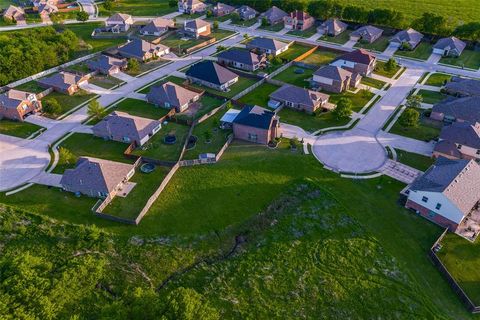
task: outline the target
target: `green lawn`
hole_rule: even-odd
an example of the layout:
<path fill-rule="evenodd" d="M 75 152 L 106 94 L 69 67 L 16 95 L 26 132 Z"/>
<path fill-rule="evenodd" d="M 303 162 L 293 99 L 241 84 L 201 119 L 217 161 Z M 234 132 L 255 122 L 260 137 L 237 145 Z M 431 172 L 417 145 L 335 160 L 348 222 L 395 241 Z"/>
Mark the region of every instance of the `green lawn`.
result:
<path fill-rule="evenodd" d="M 285 70 L 274 77 L 273 79 L 281 81 L 298 86 L 298 87 L 305 87 L 309 89 L 310 85 L 307 79 L 311 78 L 315 70 L 311 69 L 303 68 L 295 66 L 291 66 Z M 300 71 L 301 69 L 304 73 L 297 73 L 294 71 Z"/>
<path fill-rule="evenodd" d="M 352 101 L 353 107 L 353 111 L 358 112 L 372 99 L 374 95 L 372 92 L 365 90 L 361 90 L 357 93 L 353 93 L 348 91 L 347 92 L 339 93 L 324 92 L 330 95 L 329 102 L 336 104 L 342 98 L 347 98 Z"/>
<path fill-rule="evenodd" d="M 424 103 L 433 104 L 437 103 L 441 101 L 446 98 L 446 95 L 443 94 L 439 92 L 421 89 L 417 94 L 417 95 L 421 95 L 423 97 L 423 101 Z"/>
<path fill-rule="evenodd" d="M 67 71 L 77 72 L 82 73 L 89 73 L 90 71 L 87 64 L 85 63 L 80 63 L 67 67 Z"/>
<path fill-rule="evenodd" d="M 193 87 L 212 93 L 216 95 L 222 96 L 226 98 L 231 98 L 251 86 L 257 82 L 258 82 L 258 79 L 247 78 L 243 77 L 240 76 L 238 82 L 234 84 L 230 87 L 230 91 L 226 92 L 220 91 L 218 91 L 212 88 L 206 87 L 196 84 L 189 84 Z"/>
<path fill-rule="evenodd" d="M 125 81 L 120 80 L 120 79 L 110 76 L 96 76 L 94 77 L 89 79 L 89 83 L 93 84 L 106 89 L 110 89 L 123 83 Z"/>
<path fill-rule="evenodd" d="M 248 27 L 253 26 L 256 22 L 257 24 L 258 19 L 256 18 L 253 19 L 244 21 L 242 20 L 236 21 L 232 21 L 231 24 L 233 25 L 237 25 L 243 27 Z"/>
<path fill-rule="evenodd" d="M 103 16 L 107 16 L 111 15 L 116 12 L 124 13 L 136 16 L 161 16 L 173 12 L 177 10 L 176 6 L 170 7 L 168 1 L 148 0 L 117 0 L 112 11 L 107 11 L 103 6 L 103 4 L 99 4 L 100 9 Z"/>
<path fill-rule="evenodd" d="M 412 51 L 406 50 L 405 51 L 397 50 L 395 53 L 396 56 L 399 56 L 409 58 L 413 58 L 423 60 L 427 60 L 430 56 L 432 53 L 432 45 L 428 43 L 422 42 Z"/>
<path fill-rule="evenodd" d="M 120 111 L 128 113 L 132 115 L 152 119 L 157 120 L 165 116 L 169 111 L 168 109 L 154 106 L 154 105 L 142 100 L 128 98 L 121 101 L 114 107 L 112 111 Z"/>
<path fill-rule="evenodd" d="M 161 130 L 156 133 L 147 143 L 140 148 L 133 151 L 132 154 L 158 160 L 174 162 L 178 160 L 190 127 L 172 122 L 168 122 L 170 123 L 162 125 Z M 164 143 L 164 137 L 171 134 L 175 134 L 177 141 L 172 145 L 168 145 Z"/>
<path fill-rule="evenodd" d="M 224 22 L 230 19 L 231 19 L 231 14 L 226 14 L 228 15 L 219 16 L 221 17 L 217 17 L 211 16 L 213 17 L 208 17 L 204 20 L 212 22 L 214 21 L 218 21 L 219 23 Z"/>
<path fill-rule="evenodd" d="M 36 80 L 32 80 L 30 81 L 15 87 L 15 89 L 33 93 L 39 93 L 45 91 L 46 89 L 40 86 Z"/>
<path fill-rule="evenodd" d="M 25 122 L 15 121 L 10 120 L 6 119 L 0 119 L 0 134 L 4 134 L 21 138 L 26 138 L 41 129 L 42 127 L 37 125 Z"/>
<path fill-rule="evenodd" d="M 83 90 L 81 90 L 73 95 L 69 95 L 57 92 L 52 92 L 42 99 L 43 100 L 53 99 L 57 100 L 61 107 L 61 112 L 58 114 L 52 114 L 44 113 L 44 115 L 50 118 L 55 118 L 68 112 L 74 109 L 83 103 L 84 103 L 95 96 L 95 94 L 91 94 Z"/>
<path fill-rule="evenodd" d="M 401 150 L 397 149 L 395 149 L 397 154 L 397 161 L 404 164 L 412 167 L 422 171 L 426 171 L 435 161 L 433 158 Z"/>
<path fill-rule="evenodd" d="M 278 113 L 281 123 L 287 123 L 293 125 L 298 126 L 309 132 L 314 132 L 320 129 L 338 126 L 346 125 L 350 120 L 350 118 L 341 119 L 337 119 L 334 117 L 332 112 L 321 113 L 317 115 L 313 115 L 298 111 L 287 108 L 284 108 Z"/>
<path fill-rule="evenodd" d="M 357 48 L 362 48 L 379 52 L 383 52 L 388 47 L 389 43 L 389 38 L 385 36 L 381 36 L 381 37 L 372 43 L 370 43 L 362 42 L 361 40 L 356 43 L 354 47 Z"/>
<path fill-rule="evenodd" d="M 442 87 L 445 83 L 446 82 L 450 81 L 452 77 L 452 75 L 440 73 L 432 73 L 428 78 L 425 83 L 425 85 L 429 85 L 433 86 Z"/>
<path fill-rule="evenodd" d="M 423 114 L 426 110 L 418 109 L 416 110 L 420 112 L 421 116 L 420 122 L 417 127 L 405 127 L 401 125 L 399 121 L 395 122 L 390 131 L 390 133 L 396 134 L 419 140 L 426 141 L 430 141 L 438 137 L 440 133 L 442 125 L 430 120 Z"/>
<path fill-rule="evenodd" d="M 178 16 L 177 15 L 177 19 L 188 20 L 192 20 L 200 17 L 205 14 L 203 13 L 186 14 L 185 13 Z"/>
<path fill-rule="evenodd" d="M 480 52 L 466 49 L 462 53 L 460 57 L 456 58 L 447 58 L 445 57 L 440 59 L 440 63 L 461 67 L 469 68 L 477 70 L 480 68 Z"/>
<path fill-rule="evenodd" d="M 350 39 L 350 35 L 351 31 L 347 30 L 334 37 L 326 35 L 324 35 L 318 40 L 320 40 L 333 43 L 342 45 L 349 41 Z"/>
<path fill-rule="evenodd" d="M 329 64 L 330 62 L 336 58 L 339 54 L 334 52 L 318 49 L 310 55 L 301 61 L 301 62 L 314 65 L 320 66 Z"/>
<path fill-rule="evenodd" d="M 155 192 L 162 182 L 164 178 L 168 173 L 170 168 L 167 167 L 155 166 L 155 170 L 150 173 L 144 173 L 137 169 L 134 175 L 129 181 L 137 184 L 126 197 L 121 197 L 117 195 L 113 200 L 103 211 L 103 213 L 115 216 L 134 220 L 138 215 L 154 192 Z"/>
<path fill-rule="evenodd" d="M 222 130 L 216 125 L 227 110 L 221 110 L 214 115 L 209 118 L 201 123 L 195 126 L 192 134 L 197 137 L 197 141 L 195 146 L 193 149 L 187 150 L 183 158 L 189 160 L 194 159 L 198 159 L 200 154 L 208 153 L 212 153 L 216 154 L 223 146 L 227 140 L 228 136 L 233 132 L 230 130 Z M 210 141 L 208 144 L 205 138 L 205 132 L 209 131 L 211 135 Z"/>
<path fill-rule="evenodd" d="M 269 95 L 278 89 L 279 87 L 275 85 L 267 83 L 263 83 L 263 84 L 241 98 L 239 100 L 241 103 L 249 105 L 256 105 L 264 107 L 264 108 L 268 108 Z"/>
<path fill-rule="evenodd" d="M 138 69 L 139 70 L 127 70 L 124 72 L 128 74 L 128 75 L 136 77 L 137 76 L 160 67 L 168 62 L 167 60 L 160 59 L 156 59 L 158 60 L 147 62 L 149 63 L 141 63 Z"/>
<path fill-rule="evenodd" d="M 284 27 L 284 23 L 279 23 L 274 25 L 260 26 L 259 29 L 270 31 L 273 32 L 277 32 L 282 30 Z"/>
<path fill-rule="evenodd" d="M 167 46 L 173 49 L 178 51 L 179 49 L 183 51 L 184 50 L 193 47 L 206 41 L 206 40 L 201 38 L 197 39 L 190 39 L 186 40 L 182 39 L 182 36 L 176 33 L 173 33 L 166 38 L 162 40 L 162 44 Z M 217 41 L 223 39 L 228 36 L 232 35 L 235 32 L 221 29 L 216 30 L 212 30 L 212 33 L 208 36 L 211 38 L 215 37 Z"/>
<path fill-rule="evenodd" d="M 387 83 L 383 82 L 383 81 L 368 77 L 364 77 L 361 79 L 361 83 L 368 86 L 378 89 L 381 89 Z"/>
<path fill-rule="evenodd" d="M 290 45 L 289 49 L 278 56 L 281 58 L 289 61 L 293 60 L 311 49 L 313 48 L 308 46 L 307 46 L 296 43 Z"/>
<path fill-rule="evenodd" d="M 200 106 L 196 112 L 193 114 L 188 108 L 185 112 L 181 113 L 175 115 L 176 118 L 181 118 L 190 120 L 194 119 L 198 119 L 200 118 L 214 109 L 220 106 L 225 101 L 212 96 L 207 95 L 203 95 L 197 103 L 201 105 Z"/>
<path fill-rule="evenodd" d="M 303 31 L 297 30 L 292 30 L 286 33 L 289 35 L 290 35 L 303 38 L 308 38 L 314 35 L 317 31 L 315 26 Z"/>
<path fill-rule="evenodd" d="M 125 43 L 125 39 L 116 38 L 112 39 L 95 39 L 91 37 L 93 30 L 105 25 L 99 22 L 87 22 L 89 23 L 69 24 L 60 26 L 56 26 L 59 30 L 68 29 L 72 31 L 90 47 L 81 47 L 80 50 L 76 53 L 76 57 L 94 52 L 101 51 L 118 45 L 124 43 Z"/>
<path fill-rule="evenodd" d="M 133 163 L 133 160 L 129 159 L 124 156 L 124 152 L 127 148 L 129 144 L 110 140 L 105 140 L 91 134 L 75 133 L 64 141 L 58 146 L 68 149 L 74 156 L 77 159 L 82 156 L 94 157 L 118 162 L 129 163 Z M 66 162 L 66 159 L 60 158 L 58 165 L 54 168 L 53 173 L 63 173 L 65 169 L 74 168 L 76 160 L 69 163 Z"/>
<path fill-rule="evenodd" d="M 374 73 L 385 77 L 392 78 L 398 71 L 401 67 L 397 65 L 396 68 L 391 69 L 393 70 L 386 70 L 385 68 L 386 62 L 382 61 L 377 61 L 377 62 Z"/>

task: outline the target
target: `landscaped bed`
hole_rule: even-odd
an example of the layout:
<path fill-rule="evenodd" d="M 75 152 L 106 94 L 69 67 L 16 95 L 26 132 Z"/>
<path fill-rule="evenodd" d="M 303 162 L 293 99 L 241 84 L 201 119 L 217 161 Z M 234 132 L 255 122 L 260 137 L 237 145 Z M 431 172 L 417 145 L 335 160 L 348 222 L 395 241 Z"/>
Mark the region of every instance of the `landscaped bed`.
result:
<path fill-rule="evenodd" d="M 37 125 L 26 122 L 14 121 L 6 119 L 0 119 L 0 134 L 4 134 L 21 138 L 26 138 L 30 136 L 34 133 L 41 129 L 42 127 Z"/>
<path fill-rule="evenodd" d="M 240 102 L 247 105 L 257 105 L 268 109 L 268 101 L 270 100 L 269 95 L 280 88 L 274 84 L 264 83 L 258 87 L 254 90 L 240 98 L 239 101 Z"/>
<path fill-rule="evenodd" d="M 331 51 L 327 51 L 319 49 L 317 49 L 317 50 L 302 60 L 300 61 L 303 63 L 315 65 L 320 67 L 320 66 L 329 64 L 332 61 L 340 54 Z"/>
<path fill-rule="evenodd" d="M 452 76 L 452 75 L 440 73 L 432 73 L 425 82 L 425 86 L 426 85 L 441 87 L 447 82 L 451 80 Z"/>
<path fill-rule="evenodd" d="M 396 134 L 419 140 L 426 141 L 431 141 L 439 136 L 442 125 L 441 123 L 431 120 L 424 114 L 427 111 L 420 109 L 416 109 L 421 115 L 420 122 L 417 127 L 405 127 L 401 125 L 400 121 L 397 120 L 390 130 L 390 133 Z"/>
<path fill-rule="evenodd" d="M 460 57 L 456 58 L 449 58 L 445 57 L 440 59 L 439 63 L 450 65 L 458 67 L 463 68 L 463 67 L 472 69 L 477 70 L 480 68 L 480 52 L 478 51 L 468 50 L 468 49 L 463 51 Z"/>
<path fill-rule="evenodd" d="M 291 66 L 280 73 L 272 79 L 277 80 L 287 83 L 295 85 L 299 87 L 304 87 L 309 88 L 310 84 L 307 80 L 311 78 L 315 70 L 307 68 L 303 68 L 296 66 Z"/>
<path fill-rule="evenodd" d="M 432 53 L 432 45 L 428 43 L 422 42 L 412 51 L 406 50 L 405 51 L 399 50 L 396 51 L 395 54 L 397 56 L 412 58 L 423 60 L 427 60 L 430 56 Z"/>

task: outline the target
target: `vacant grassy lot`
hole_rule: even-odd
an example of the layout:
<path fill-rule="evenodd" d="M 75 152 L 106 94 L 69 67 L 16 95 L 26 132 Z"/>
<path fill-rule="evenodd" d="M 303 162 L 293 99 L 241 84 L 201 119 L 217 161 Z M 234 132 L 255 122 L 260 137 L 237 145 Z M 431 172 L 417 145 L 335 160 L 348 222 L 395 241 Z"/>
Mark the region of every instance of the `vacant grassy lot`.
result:
<path fill-rule="evenodd" d="M 351 31 L 347 30 L 334 37 L 326 35 L 324 35 L 318 40 L 320 40 L 333 43 L 342 45 L 349 41 L 350 39 L 350 35 Z"/>
<path fill-rule="evenodd" d="M 49 94 L 41 100 L 44 101 L 50 99 L 55 99 L 59 103 L 61 107 L 61 111 L 57 114 L 52 114 L 44 113 L 44 115 L 50 118 L 56 118 L 74 109 L 80 105 L 93 98 L 96 94 L 91 94 L 83 90 L 79 90 L 78 92 L 73 95 L 69 95 L 58 92 L 53 92 Z"/>
<path fill-rule="evenodd" d="M 256 22 L 257 24 L 258 19 L 256 18 L 248 20 L 244 21 L 242 20 L 236 21 L 232 21 L 231 23 L 232 25 L 236 25 L 244 27 L 248 27 L 253 26 Z"/>
<path fill-rule="evenodd" d="M 138 91 L 140 93 L 146 94 L 150 92 L 151 87 L 163 84 L 167 82 L 173 82 L 173 83 L 181 85 L 185 80 L 181 78 L 172 76 L 167 76 L 169 77 L 163 78 L 153 82 L 145 87 Z"/>
<path fill-rule="evenodd" d="M 15 89 L 33 93 L 39 93 L 46 90 L 46 89 L 40 86 L 36 80 L 32 80 L 30 81 L 15 87 Z"/>
<path fill-rule="evenodd" d="M 381 61 L 377 61 L 377 62 L 374 73 L 385 77 L 392 78 L 398 71 L 401 67 L 397 65 L 396 67 L 390 70 L 386 70 L 385 66 L 386 64 L 386 62 Z"/>
<path fill-rule="evenodd" d="M 442 124 L 429 120 L 429 118 L 424 115 L 425 110 L 417 109 L 417 110 L 421 115 L 420 123 L 415 127 L 405 127 L 400 124 L 400 121 L 395 122 L 395 123 L 389 132 L 396 134 L 401 135 L 415 139 L 425 141 L 431 141 L 439 136 Z"/>
<path fill-rule="evenodd" d="M 257 88 L 241 98 L 240 98 L 239 102 L 249 105 L 256 105 L 264 107 L 264 108 L 268 108 L 269 95 L 278 89 L 279 87 L 275 85 L 267 83 L 264 83 Z"/>
<path fill-rule="evenodd" d="M 90 48 L 83 48 L 75 55 L 79 56 L 93 52 L 101 51 L 106 49 L 112 47 L 125 43 L 127 41 L 124 39 L 95 39 L 91 37 L 91 35 L 94 29 L 104 26 L 104 23 L 94 22 L 87 22 L 89 23 L 69 24 L 56 27 L 60 30 L 64 29 L 68 29 L 72 31 L 82 40 L 86 43 L 92 47 Z"/>
<path fill-rule="evenodd" d="M 309 88 L 311 86 L 307 80 L 311 78 L 315 70 L 311 69 L 303 68 L 295 66 L 291 66 L 285 70 L 274 77 L 273 79 L 281 81 L 301 87 Z"/>
<path fill-rule="evenodd" d="M 15 121 L 10 120 L 6 119 L 0 119 L 0 134 L 4 134 L 21 138 L 26 138 L 41 129 L 42 127 L 37 125 L 25 122 Z"/>
<path fill-rule="evenodd" d="M 406 50 L 405 51 L 397 50 L 395 53 L 396 56 L 398 56 L 417 59 L 422 60 L 427 60 L 430 56 L 432 53 L 432 45 L 428 43 L 422 42 L 412 51 Z"/>
<path fill-rule="evenodd" d="M 294 44 L 290 46 L 288 50 L 280 54 L 279 57 L 286 60 L 290 61 L 293 60 L 309 50 L 313 48 L 312 47 L 306 46 L 296 43 L 294 43 Z"/>
<path fill-rule="evenodd" d="M 154 61 L 151 61 L 147 63 L 140 63 L 139 68 L 136 70 L 126 70 L 125 73 L 131 76 L 135 77 L 141 74 L 154 70 L 167 63 L 168 61 L 160 58 Z"/>
<path fill-rule="evenodd" d="M 339 119 L 335 118 L 332 112 L 328 112 L 322 113 L 318 115 L 313 115 L 298 111 L 287 108 L 283 108 L 278 114 L 280 118 L 280 123 L 286 123 L 298 126 L 309 132 L 314 132 L 320 129 L 332 127 L 337 126 L 346 125 L 350 120 L 350 118 Z"/>
<path fill-rule="evenodd" d="M 480 67 L 480 52 L 466 49 L 467 50 L 464 50 L 460 57 L 456 58 L 441 58 L 439 62 L 445 64 L 451 65 L 463 68 L 463 67 L 478 70 Z"/>
<path fill-rule="evenodd" d="M 451 80 L 452 76 L 452 75 L 440 73 L 434 73 L 429 76 L 429 77 L 424 84 L 434 86 L 441 87 L 447 82 Z"/>
<path fill-rule="evenodd" d="M 99 4 L 100 9 L 103 16 L 108 16 L 116 12 L 124 13 L 136 16 L 161 16 L 175 11 L 178 9 L 176 6 L 170 7 L 168 1 L 148 0 L 120 0 L 115 2 L 114 9 L 111 11 L 107 11 L 103 6 L 103 4 Z"/>
<path fill-rule="evenodd" d="M 435 161 L 433 158 L 421 155 L 414 153 L 407 152 L 402 150 L 396 149 L 397 157 L 397 161 L 404 164 L 412 167 L 422 171 L 426 171 Z"/>
<path fill-rule="evenodd" d="M 379 52 L 383 52 L 388 47 L 389 43 L 389 38 L 385 36 L 381 36 L 381 37 L 372 43 L 365 43 L 361 41 L 357 42 L 354 47 L 357 48 L 362 48 Z"/>
<path fill-rule="evenodd" d="M 446 95 L 436 91 L 433 91 L 421 89 L 417 94 L 422 96 L 423 100 L 424 103 L 433 104 L 437 103 L 441 101 L 447 97 Z"/>
<path fill-rule="evenodd" d="M 303 31 L 297 30 L 292 30 L 286 33 L 289 35 L 295 36 L 303 38 L 308 38 L 316 34 L 316 28 L 315 26 Z"/>
<path fill-rule="evenodd" d="M 334 52 L 318 49 L 310 55 L 301 61 L 301 62 L 314 65 L 320 66 L 329 64 L 330 62 L 336 58 L 339 54 Z"/>

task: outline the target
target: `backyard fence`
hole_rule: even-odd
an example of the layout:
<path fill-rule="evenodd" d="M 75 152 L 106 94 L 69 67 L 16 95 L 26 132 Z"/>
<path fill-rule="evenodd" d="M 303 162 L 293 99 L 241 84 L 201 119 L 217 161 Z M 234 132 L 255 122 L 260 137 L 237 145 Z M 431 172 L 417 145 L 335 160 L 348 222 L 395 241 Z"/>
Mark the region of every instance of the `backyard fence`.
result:
<path fill-rule="evenodd" d="M 228 148 L 231 143 L 234 139 L 234 137 L 232 133 L 228 138 L 227 140 L 220 150 L 216 153 L 215 158 L 199 159 L 186 160 L 182 160 L 178 163 L 180 167 L 185 167 L 199 165 L 210 164 L 214 164 L 218 162 L 221 158 L 226 149 Z"/>
<path fill-rule="evenodd" d="M 299 56 L 294 59 L 292 60 L 296 62 L 297 62 L 302 60 L 309 56 L 313 53 L 318 49 L 318 46 L 314 46 L 314 47 L 306 52 Z M 309 46 L 311 45 L 304 43 L 303 43 L 302 44 Z"/>
<path fill-rule="evenodd" d="M 52 92 L 53 92 L 54 89 L 53 88 L 49 88 L 37 94 L 36 95 L 37 99 L 39 100 L 46 96 Z"/>

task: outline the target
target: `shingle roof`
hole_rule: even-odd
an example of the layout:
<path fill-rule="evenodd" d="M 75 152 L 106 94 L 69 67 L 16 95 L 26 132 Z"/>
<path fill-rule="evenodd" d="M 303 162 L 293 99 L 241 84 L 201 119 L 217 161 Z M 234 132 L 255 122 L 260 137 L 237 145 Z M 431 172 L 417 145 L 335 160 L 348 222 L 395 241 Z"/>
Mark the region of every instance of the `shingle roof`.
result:
<path fill-rule="evenodd" d="M 445 89 L 446 89 L 451 92 L 456 92 L 460 93 L 464 95 L 475 96 L 480 96 L 480 80 L 470 79 L 458 77 L 453 77 L 450 82 L 449 82 L 445 85 Z"/>
<path fill-rule="evenodd" d="M 291 17 L 291 18 L 295 18 L 299 20 L 303 20 L 310 19 L 311 17 L 307 12 L 298 10 L 296 10 L 287 15 Z"/>
<path fill-rule="evenodd" d="M 365 26 L 363 26 L 352 32 L 351 35 L 356 36 L 364 36 L 369 35 L 372 37 L 378 36 L 378 35 L 383 33 L 383 30 L 369 25 Z"/>
<path fill-rule="evenodd" d="M 322 23 L 321 28 L 325 28 L 327 29 L 327 33 L 335 33 L 340 31 L 346 29 L 348 25 L 340 20 L 335 18 L 331 18 Z"/>
<path fill-rule="evenodd" d="M 186 20 L 185 25 L 186 28 L 199 29 L 205 26 L 209 25 L 209 22 L 205 21 L 201 19 L 196 19 L 194 20 L 187 21 Z"/>
<path fill-rule="evenodd" d="M 283 100 L 291 102 L 297 104 L 314 107 L 318 102 L 328 101 L 329 95 L 307 89 L 302 88 L 292 85 L 287 84 L 278 89 L 270 95 L 270 98 L 277 100 Z"/>
<path fill-rule="evenodd" d="M 73 190 L 77 190 L 81 192 L 83 190 L 93 190 L 107 194 L 114 190 L 116 186 L 122 182 L 123 180 L 133 168 L 133 165 L 117 162 L 107 160 L 88 157 L 82 157 L 77 161 L 75 169 L 66 169 L 60 182 L 66 189 Z"/>
<path fill-rule="evenodd" d="M 275 117 L 275 113 L 273 112 L 258 106 L 245 106 L 232 122 L 235 124 L 239 124 L 257 128 L 264 129 L 270 129 L 272 122 Z"/>
<path fill-rule="evenodd" d="M 450 141 L 444 140 L 440 140 L 442 141 L 437 142 L 434 148 L 434 151 L 437 152 L 450 156 L 457 158 L 461 158 L 461 154 L 456 145 L 456 144 Z"/>
<path fill-rule="evenodd" d="M 38 12 L 41 13 L 45 11 L 45 12 L 49 14 L 52 13 L 57 12 L 59 11 L 57 7 L 56 6 L 51 4 L 47 2 L 42 4 L 38 7 Z"/>
<path fill-rule="evenodd" d="M 132 16 L 127 14 L 119 13 L 117 13 L 107 18 L 106 22 L 115 21 L 121 21 L 126 22 L 127 20 L 132 18 Z"/>
<path fill-rule="evenodd" d="M 413 47 L 414 47 L 420 42 L 423 37 L 423 34 L 411 28 L 408 28 L 410 29 L 400 31 L 391 38 L 390 41 L 396 42 L 400 43 L 407 42 Z"/>
<path fill-rule="evenodd" d="M 253 39 L 247 44 L 250 46 L 255 47 L 260 49 L 276 51 L 288 46 L 288 44 L 274 39 L 262 37 L 258 37 Z"/>
<path fill-rule="evenodd" d="M 122 67 L 126 64 L 125 60 L 115 58 L 110 56 L 102 55 L 97 59 L 93 60 L 89 60 L 86 65 L 92 70 L 100 70 L 105 73 L 108 72 L 111 68 L 115 66 Z"/>
<path fill-rule="evenodd" d="M 232 11 L 236 8 L 232 6 L 220 2 L 216 2 L 218 3 L 212 8 L 216 11 L 225 11 L 227 10 Z"/>
<path fill-rule="evenodd" d="M 449 141 L 476 149 L 480 149 L 480 123 L 473 124 L 466 122 L 455 122 L 450 125 L 444 126 L 441 131 L 440 135 L 440 139 Z"/>
<path fill-rule="evenodd" d="M 11 5 L 3 12 L 4 16 L 11 17 L 15 17 L 19 15 L 24 15 L 25 13 L 23 9 L 23 8 Z"/>
<path fill-rule="evenodd" d="M 272 7 L 262 14 L 262 16 L 267 18 L 269 20 L 274 21 L 283 19 L 283 17 L 288 16 L 288 14 L 282 10 L 275 6 L 272 6 Z"/>
<path fill-rule="evenodd" d="M 357 50 L 350 52 L 347 53 L 336 58 L 335 61 L 340 60 L 344 60 L 353 62 L 358 63 L 360 63 L 368 65 L 374 60 L 375 60 L 375 56 L 371 53 L 364 49 L 357 49 Z"/>
<path fill-rule="evenodd" d="M 195 64 L 189 68 L 185 75 L 218 85 L 222 85 L 238 77 L 238 75 L 226 68 L 221 66 L 213 61 L 208 60 L 204 60 Z"/>
<path fill-rule="evenodd" d="M 147 32 L 152 33 L 161 31 L 174 26 L 174 21 L 170 19 L 166 19 L 162 18 L 158 17 L 160 18 L 155 18 L 142 28 L 142 32 Z"/>
<path fill-rule="evenodd" d="M 245 64 L 250 65 L 254 65 L 258 64 L 261 60 L 262 56 L 246 50 L 235 48 L 221 52 L 217 57 L 220 59 L 224 59 L 234 61 Z"/>
<path fill-rule="evenodd" d="M 148 94 L 150 100 L 170 103 L 170 105 L 175 106 L 182 106 L 188 103 L 197 96 L 200 94 L 186 89 L 178 85 L 171 82 L 167 82 L 157 86 L 153 86 Z"/>
<path fill-rule="evenodd" d="M 444 194 L 452 203 L 456 205 L 459 210 L 465 214 L 469 213 L 474 206 L 480 199 L 480 166 L 473 160 L 450 160 L 446 158 L 440 157 L 425 173 L 414 181 L 410 187 L 410 190 L 417 191 L 439 192 Z"/>
<path fill-rule="evenodd" d="M 31 93 L 13 89 L 10 89 L 9 91 L 5 93 L 0 95 L 0 106 L 7 108 L 16 109 L 21 102 L 27 99 L 30 94 L 31 96 Z"/>
<path fill-rule="evenodd" d="M 237 9 L 237 12 L 241 15 L 249 16 L 249 15 L 253 14 L 257 15 L 259 13 L 256 10 L 246 5 L 242 5 L 241 7 Z"/>
<path fill-rule="evenodd" d="M 38 80 L 38 82 L 45 85 L 46 86 L 50 86 L 60 88 L 66 90 L 72 86 L 72 85 L 76 85 L 82 78 L 82 76 L 71 73 L 65 72 L 59 72 L 49 77 L 43 78 Z"/>
<path fill-rule="evenodd" d="M 455 98 L 451 97 L 446 99 L 441 102 L 434 105 L 432 109 L 432 112 L 442 113 L 446 116 L 471 122 L 471 123 L 480 122 L 480 96 L 474 96 L 476 97 Z"/>
<path fill-rule="evenodd" d="M 466 45 L 466 43 L 457 38 L 452 36 L 452 37 L 443 38 L 439 39 L 435 45 L 434 44 L 433 48 L 438 49 L 443 49 L 441 50 L 447 49 L 451 49 L 449 50 L 456 49 L 460 53 L 465 49 Z"/>
<path fill-rule="evenodd" d="M 330 79 L 341 81 L 343 81 L 350 77 L 352 77 L 352 72 L 349 71 L 340 67 L 329 65 L 327 65 L 320 68 L 316 71 L 315 70 L 314 75 L 320 76 L 323 77 Z"/>
<path fill-rule="evenodd" d="M 142 57 L 148 52 L 152 53 L 156 51 L 164 51 L 168 49 L 168 47 L 164 45 L 160 44 L 154 44 L 144 40 L 137 38 L 118 48 L 119 53 L 125 52 L 124 53 L 138 57 Z"/>

